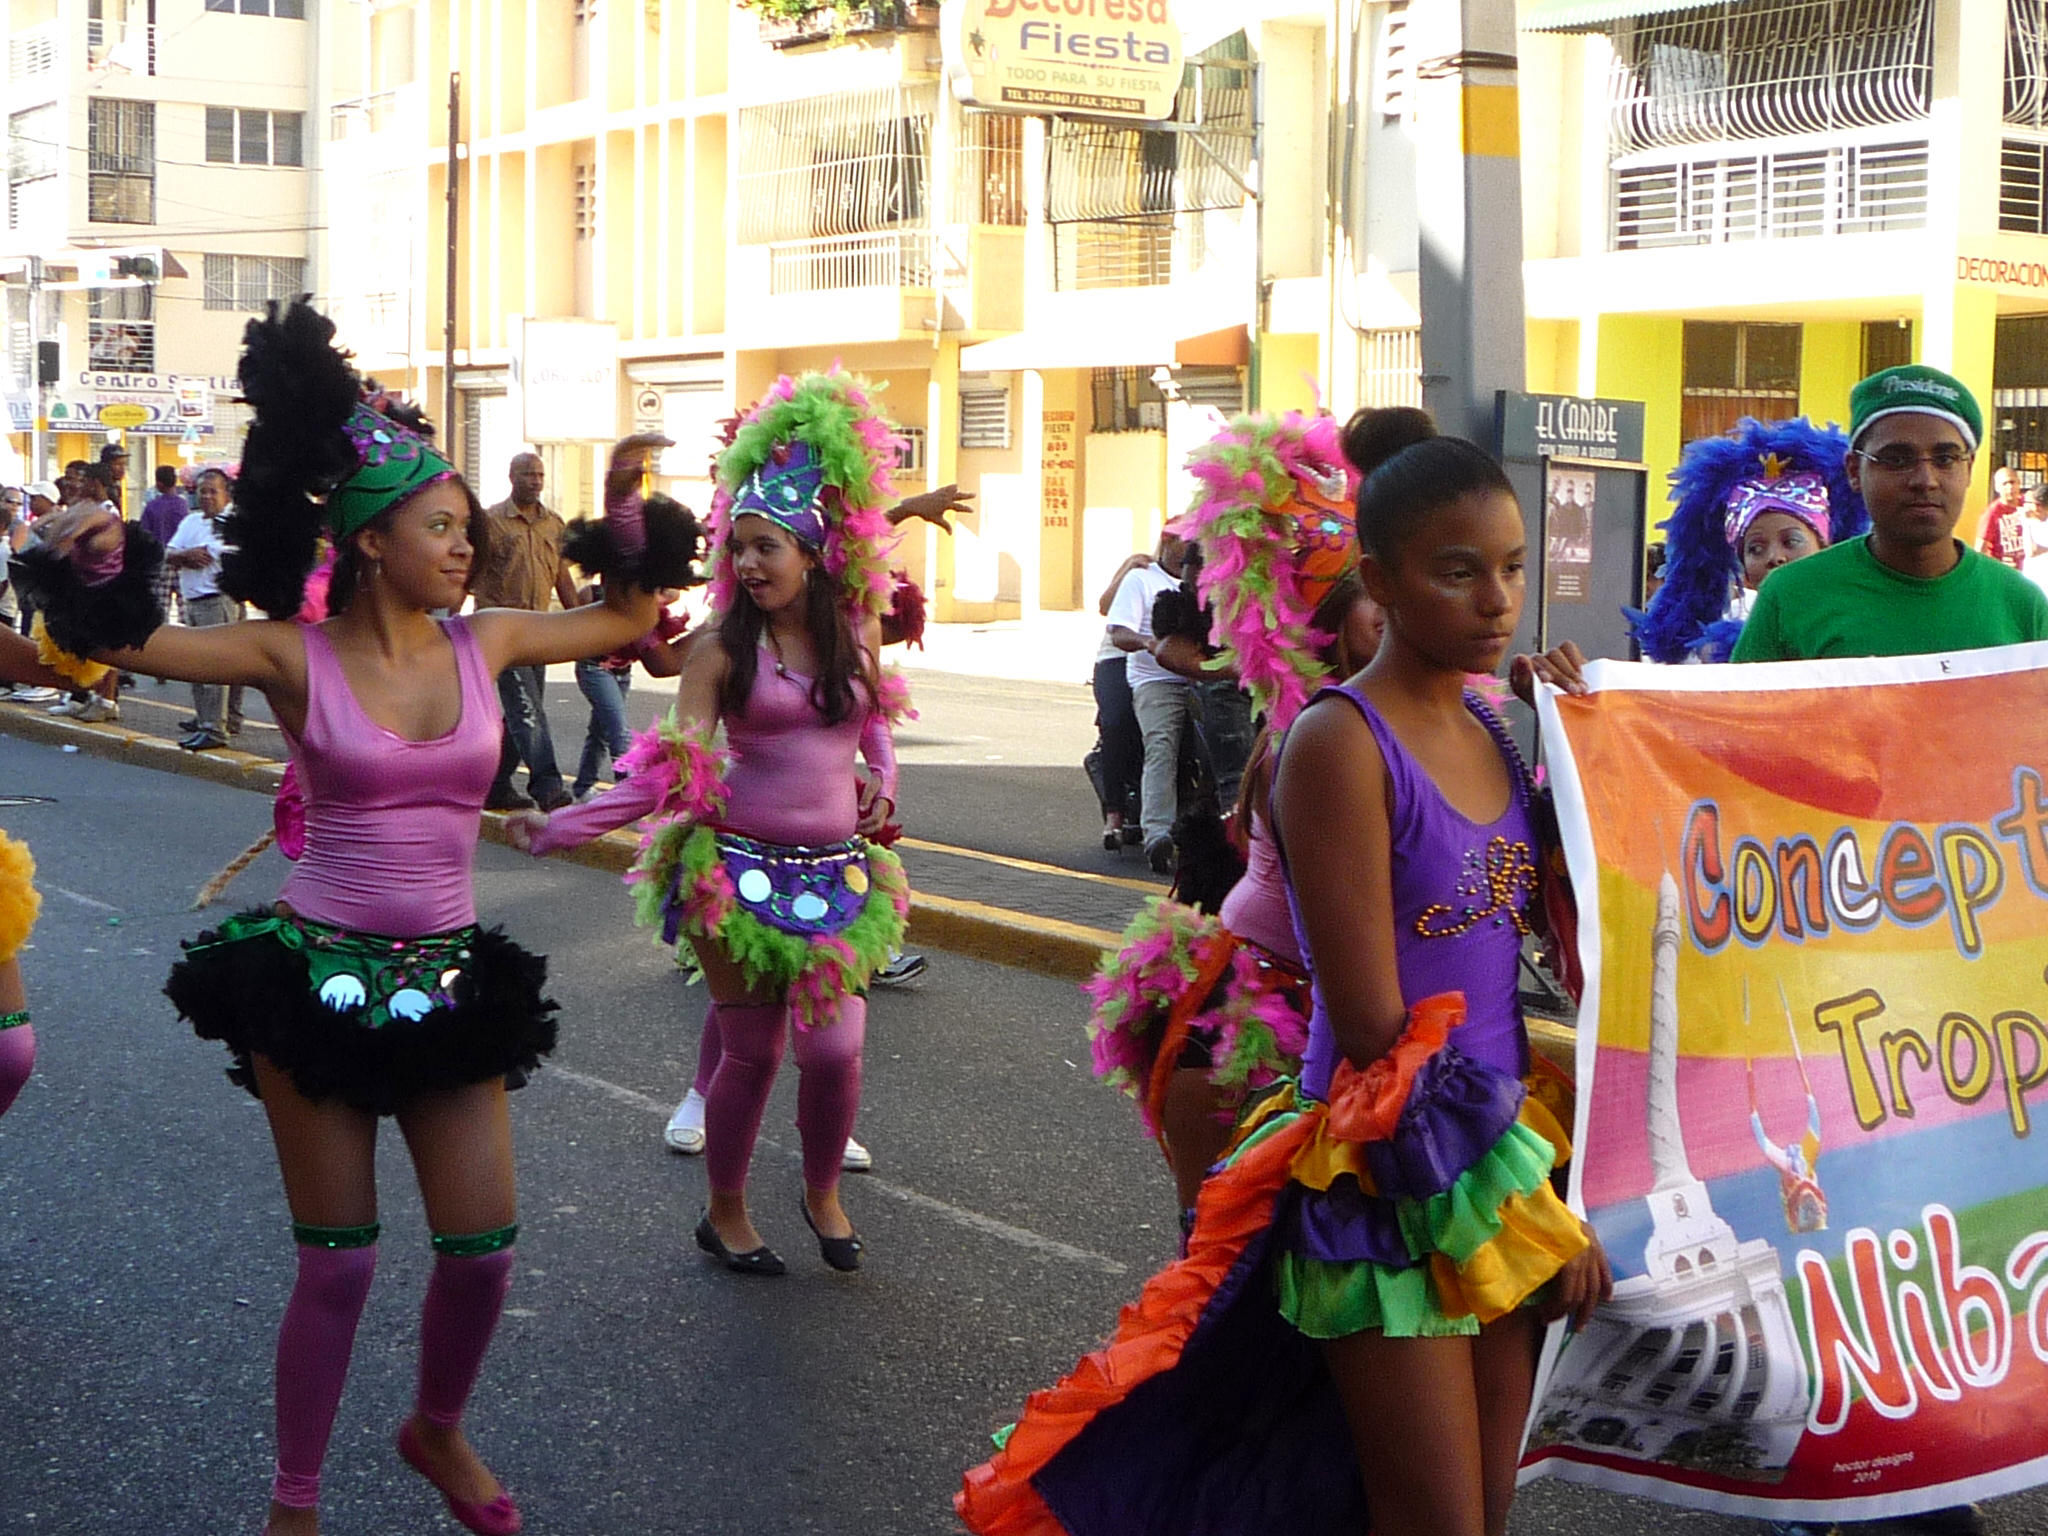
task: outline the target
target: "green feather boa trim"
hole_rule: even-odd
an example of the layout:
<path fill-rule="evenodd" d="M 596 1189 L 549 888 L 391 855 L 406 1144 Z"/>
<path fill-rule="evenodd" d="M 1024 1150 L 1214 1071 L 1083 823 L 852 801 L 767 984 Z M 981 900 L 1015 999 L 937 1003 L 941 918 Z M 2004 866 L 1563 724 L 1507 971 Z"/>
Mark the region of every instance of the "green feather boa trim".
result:
<path fill-rule="evenodd" d="M 665 922 L 668 893 L 674 889 L 683 909 L 681 932 L 716 943 L 740 969 L 749 988 L 771 987 L 785 991 L 800 1028 L 813 1028 L 833 1022 L 840 996 L 864 991 L 874 973 L 903 939 L 909 903 L 909 885 L 899 857 L 874 844 L 866 850 L 870 887 L 857 918 L 836 936 L 812 937 L 785 932 L 760 921 L 739 904 L 717 848 L 715 830 L 702 826 L 685 829 L 679 824 L 662 830 L 651 840 L 654 862 L 644 853 L 635 890 L 638 923 L 657 928 Z"/>

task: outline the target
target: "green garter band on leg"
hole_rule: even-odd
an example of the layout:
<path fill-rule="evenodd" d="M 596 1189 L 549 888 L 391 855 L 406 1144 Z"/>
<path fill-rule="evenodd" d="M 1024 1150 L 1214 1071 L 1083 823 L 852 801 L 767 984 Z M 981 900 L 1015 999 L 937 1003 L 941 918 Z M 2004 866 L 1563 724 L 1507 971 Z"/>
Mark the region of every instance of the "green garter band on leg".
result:
<path fill-rule="evenodd" d="M 513 1246 L 518 1232 L 517 1222 L 496 1229 L 472 1234 L 432 1234 L 431 1247 L 436 1255 L 446 1257 L 478 1257 L 496 1253 Z"/>
<path fill-rule="evenodd" d="M 374 1222 L 356 1226 L 326 1227 L 294 1222 L 292 1228 L 294 1240 L 299 1246 L 338 1250 L 368 1247 L 378 1242 L 382 1224 Z"/>
<path fill-rule="evenodd" d="M 27 1009 L 0 1014 L 0 1031 L 29 1025 L 31 1021 L 31 1014 Z"/>

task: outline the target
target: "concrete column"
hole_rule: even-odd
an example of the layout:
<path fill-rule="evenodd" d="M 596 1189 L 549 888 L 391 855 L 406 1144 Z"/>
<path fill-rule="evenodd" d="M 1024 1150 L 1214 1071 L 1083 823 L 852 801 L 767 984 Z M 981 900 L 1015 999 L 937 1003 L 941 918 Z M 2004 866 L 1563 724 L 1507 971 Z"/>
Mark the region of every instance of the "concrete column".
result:
<path fill-rule="evenodd" d="M 1448 0 L 1411 9 L 1409 25 L 1417 67 L 1416 150 L 1423 400 L 1443 430 L 1490 445 L 1495 434 L 1495 391 L 1522 388 L 1526 377 L 1522 289 L 1522 242 L 1515 14 L 1512 0 Z"/>
<path fill-rule="evenodd" d="M 1995 416 L 1992 394 L 1997 308 L 1995 294 L 1961 286 L 1957 280 L 1957 258 L 1965 246 L 1996 237 L 2002 122 L 2005 7 L 1990 0 L 1934 0 L 1933 97 L 1929 123 L 1928 261 L 1920 333 L 1920 360 L 1955 374 L 1975 393 L 1983 409 L 1989 436 Z M 1987 451 L 1978 454 L 1969 506 L 1987 502 L 1994 455 Z"/>

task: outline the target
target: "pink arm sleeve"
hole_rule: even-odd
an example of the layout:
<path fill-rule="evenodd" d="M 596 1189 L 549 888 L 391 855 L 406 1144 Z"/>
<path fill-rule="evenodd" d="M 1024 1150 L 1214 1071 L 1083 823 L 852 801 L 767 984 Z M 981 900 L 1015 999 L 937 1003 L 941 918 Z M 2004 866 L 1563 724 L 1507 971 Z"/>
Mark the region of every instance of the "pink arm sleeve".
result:
<path fill-rule="evenodd" d="M 880 775 L 882 783 L 881 793 L 894 804 L 897 800 L 898 766 L 893 744 L 893 733 L 888 719 L 879 711 L 871 711 L 863 728 L 859 742 L 862 757 L 868 766 Z"/>
<path fill-rule="evenodd" d="M 643 773 L 632 776 L 590 801 L 552 813 L 546 825 L 532 838 L 532 853 L 537 857 L 584 843 L 647 816 L 661 804 L 666 787 L 660 775 Z"/>

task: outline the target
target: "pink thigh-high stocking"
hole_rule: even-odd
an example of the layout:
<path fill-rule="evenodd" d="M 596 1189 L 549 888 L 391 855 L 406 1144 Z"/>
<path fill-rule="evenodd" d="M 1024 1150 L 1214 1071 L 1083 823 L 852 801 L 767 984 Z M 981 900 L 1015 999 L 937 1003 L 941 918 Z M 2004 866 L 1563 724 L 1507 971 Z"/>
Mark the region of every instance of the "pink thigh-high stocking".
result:
<path fill-rule="evenodd" d="M 723 1049 L 706 1090 L 705 1124 L 707 1176 L 712 1191 L 730 1195 L 743 1191 L 752 1154 L 773 1082 L 784 1052 L 788 1014 L 785 1003 L 763 1005 L 715 1003 L 705 1030 L 718 1030 Z"/>
<path fill-rule="evenodd" d="M 822 1191 L 838 1186 L 844 1153 L 859 1107 L 865 1027 L 865 998 L 849 995 L 840 999 L 832 1023 L 796 1031 L 795 1055 L 800 1074 L 797 1123 L 800 1132 L 805 1186 Z"/>
<path fill-rule="evenodd" d="M 698 1061 L 692 1088 L 701 1097 L 708 1097 L 709 1089 L 723 1053 L 723 1033 L 720 1022 L 722 1006 L 714 1001 L 707 1010 L 701 1037 Z"/>
<path fill-rule="evenodd" d="M 0 1015 L 0 1114 L 4 1114 L 28 1079 L 33 1069 L 36 1051 L 35 1034 L 25 1011 L 18 1014 Z"/>
<path fill-rule="evenodd" d="M 276 1357 L 276 1467 L 272 1496 L 279 1505 L 295 1508 L 317 1507 L 322 1464 L 348 1369 L 353 1341 L 375 1270 L 378 1227 L 325 1228 L 294 1224 L 298 1245 L 298 1277 L 279 1329 Z"/>
<path fill-rule="evenodd" d="M 470 1235 L 434 1235 L 436 1258 L 422 1313 L 420 1374 L 417 1407 L 424 1419 L 447 1427 L 458 1423 L 480 1370 L 510 1287 L 516 1225 Z"/>

